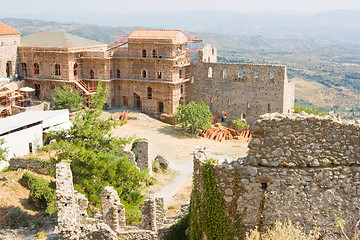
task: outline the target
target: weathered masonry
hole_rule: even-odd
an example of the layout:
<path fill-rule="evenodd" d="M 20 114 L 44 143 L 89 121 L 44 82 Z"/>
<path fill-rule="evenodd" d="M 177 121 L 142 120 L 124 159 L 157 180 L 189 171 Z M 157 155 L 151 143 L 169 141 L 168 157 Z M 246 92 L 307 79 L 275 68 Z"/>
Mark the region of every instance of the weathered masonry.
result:
<path fill-rule="evenodd" d="M 0 78 L 6 78 L 14 75 L 15 73 L 16 67 L 17 61 L 16 63 L 17 57 L 17 49 L 20 44 L 20 32 L 0 22 Z"/>
<path fill-rule="evenodd" d="M 304 226 L 306 231 L 312 230 L 316 226 L 321 228 L 323 239 L 342 239 L 339 230 L 334 230 L 334 221 L 337 216 L 344 219 L 346 223 L 346 232 L 351 236 L 360 214 L 360 124 L 342 121 L 329 117 L 316 117 L 311 115 L 285 114 L 265 114 L 258 120 L 253 128 L 253 139 L 249 145 L 250 153 L 243 161 L 235 161 L 228 163 L 217 164 L 213 166 L 215 172 L 217 184 L 223 196 L 224 204 L 230 219 L 241 219 L 244 232 L 257 226 L 262 230 L 269 227 L 277 220 L 285 221 L 289 219 Z M 208 150 L 198 149 L 194 156 L 194 187 L 202 193 L 202 185 L 201 174 L 206 160 L 211 157 Z"/>
<path fill-rule="evenodd" d="M 102 239 L 151 240 L 156 240 L 161 238 L 166 230 L 165 226 L 169 226 L 170 220 L 165 217 L 165 212 L 163 198 L 155 197 L 150 197 L 142 204 L 142 227 L 132 226 L 125 225 L 125 207 L 120 201 L 117 191 L 112 187 L 108 186 L 101 192 L 102 212 L 101 219 L 87 216 L 88 201 L 84 195 L 79 193 L 75 194 L 73 186 L 73 180 L 70 168 L 70 163 L 61 162 L 56 165 L 56 188 L 58 225 L 56 231 L 60 239 Z"/>
<path fill-rule="evenodd" d="M 191 99 L 197 102 L 203 101 L 209 106 L 211 111 L 215 113 L 221 113 L 225 110 L 230 120 L 240 118 L 245 119 L 251 124 L 255 122 L 261 114 L 276 112 L 285 113 L 289 113 L 294 104 L 294 85 L 287 77 L 285 66 L 274 65 L 242 64 L 217 63 L 216 54 L 216 49 L 207 46 L 199 53 L 198 63 L 192 66 L 192 75 L 194 80 L 191 86 L 192 93 Z"/>

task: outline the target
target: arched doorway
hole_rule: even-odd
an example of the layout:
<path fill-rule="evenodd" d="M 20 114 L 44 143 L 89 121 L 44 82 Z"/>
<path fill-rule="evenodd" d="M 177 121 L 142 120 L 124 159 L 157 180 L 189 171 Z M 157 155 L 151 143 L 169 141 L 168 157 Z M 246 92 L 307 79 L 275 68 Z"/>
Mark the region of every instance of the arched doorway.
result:
<path fill-rule="evenodd" d="M 134 108 L 136 109 L 140 109 L 141 111 L 141 101 L 140 96 L 135 93 L 133 94 L 134 96 Z"/>

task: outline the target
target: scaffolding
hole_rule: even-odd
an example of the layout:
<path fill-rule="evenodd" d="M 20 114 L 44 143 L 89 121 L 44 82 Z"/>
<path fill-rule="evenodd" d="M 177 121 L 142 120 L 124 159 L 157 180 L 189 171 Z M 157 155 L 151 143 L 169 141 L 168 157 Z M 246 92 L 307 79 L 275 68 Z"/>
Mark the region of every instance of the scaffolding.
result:
<path fill-rule="evenodd" d="M 42 46 L 20 47 L 18 55 L 19 63 L 18 71 L 20 79 L 26 79 L 27 85 L 35 89 L 32 97 L 42 101 L 51 99 L 57 88 L 64 84 L 69 84 L 76 88 L 80 95 L 84 96 L 86 100 L 85 105 L 90 106 L 91 96 L 95 93 L 99 78 L 103 80 L 103 86 L 109 90 L 107 105 L 111 107 L 127 107 L 134 108 L 155 116 L 159 116 L 163 113 L 174 114 L 178 105 L 187 101 L 187 90 L 191 77 L 191 65 L 194 53 L 198 54 L 197 49 L 188 47 L 187 42 L 194 46 L 202 41 L 193 36 L 185 43 L 146 39 L 142 39 L 138 41 L 129 41 L 128 36 L 124 34 L 115 36 L 115 42 L 105 46 L 59 47 L 46 47 Z"/>
<path fill-rule="evenodd" d="M 10 83 L 10 81 L 7 83 L 0 83 L 0 117 L 4 117 L 9 116 L 14 114 L 19 106 L 22 107 L 24 103 L 24 95 L 22 94 L 18 91 L 18 87 L 16 83 Z"/>

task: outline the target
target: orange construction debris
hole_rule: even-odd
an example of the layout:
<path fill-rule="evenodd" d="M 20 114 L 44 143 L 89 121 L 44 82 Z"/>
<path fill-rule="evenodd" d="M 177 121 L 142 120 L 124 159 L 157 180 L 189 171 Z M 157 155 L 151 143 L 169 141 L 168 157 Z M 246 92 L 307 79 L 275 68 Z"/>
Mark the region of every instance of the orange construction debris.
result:
<path fill-rule="evenodd" d="M 251 133 L 250 135 L 251 129 L 246 129 L 240 131 L 240 132 L 234 129 L 226 127 L 220 126 L 215 126 L 210 128 L 209 128 L 199 133 L 200 136 L 217 141 L 222 142 L 225 140 L 230 140 L 234 139 L 247 138 L 251 140 Z"/>

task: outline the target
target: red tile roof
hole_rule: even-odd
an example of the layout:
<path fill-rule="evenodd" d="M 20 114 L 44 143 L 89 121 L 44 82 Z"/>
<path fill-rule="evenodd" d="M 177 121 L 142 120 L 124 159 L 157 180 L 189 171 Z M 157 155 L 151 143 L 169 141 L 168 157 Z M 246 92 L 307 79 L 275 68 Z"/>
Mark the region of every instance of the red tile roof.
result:
<path fill-rule="evenodd" d="M 180 30 L 175 30 L 155 29 L 137 29 L 128 36 L 128 39 L 136 39 L 157 40 L 171 40 L 174 42 L 176 42 L 180 40 L 187 39 L 187 36 Z"/>
<path fill-rule="evenodd" d="M 20 33 L 20 32 L 1 22 L 0 23 L 0 35 L 19 35 Z"/>

